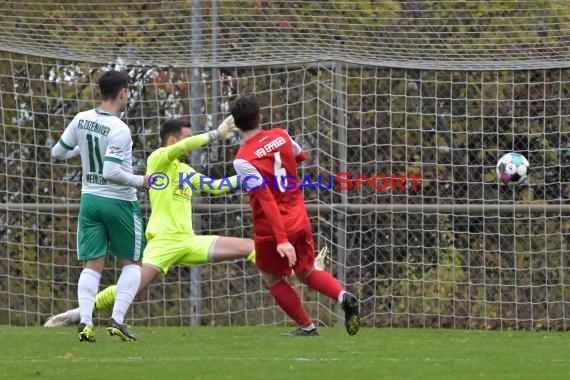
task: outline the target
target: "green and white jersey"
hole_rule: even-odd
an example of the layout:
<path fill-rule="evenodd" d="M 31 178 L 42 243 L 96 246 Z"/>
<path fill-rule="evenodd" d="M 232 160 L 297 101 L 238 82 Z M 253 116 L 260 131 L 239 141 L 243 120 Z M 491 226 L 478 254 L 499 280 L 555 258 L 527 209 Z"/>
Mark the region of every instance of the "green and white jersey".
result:
<path fill-rule="evenodd" d="M 125 172 L 133 174 L 132 159 L 132 140 L 131 133 L 127 125 L 115 115 L 101 110 L 97 108 L 77 114 L 65 130 L 58 142 L 69 151 L 78 145 L 82 163 L 82 192 L 110 198 L 130 201 L 137 200 L 135 187 L 108 182 L 103 176 L 103 165 L 105 160 L 118 163 Z"/>

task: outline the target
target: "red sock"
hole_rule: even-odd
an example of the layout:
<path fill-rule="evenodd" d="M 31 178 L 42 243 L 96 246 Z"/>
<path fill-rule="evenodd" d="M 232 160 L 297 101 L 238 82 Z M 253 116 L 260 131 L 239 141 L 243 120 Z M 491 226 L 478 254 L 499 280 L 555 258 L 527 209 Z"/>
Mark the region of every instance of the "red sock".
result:
<path fill-rule="evenodd" d="M 310 318 L 306 313 L 303 307 L 300 299 L 298 295 L 290 285 L 286 281 L 282 280 L 269 288 L 269 292 L 286 314 L 302 327 L 310 326 L 312 322 Z"/>
<path fill-rule="evenodd" d="M 339 298 L 340 292 L 344 290 L 342 286 L 338 282 L 330 273 L 324 271 L 318 270 L 313 270 L 306 279 L 306 284 L 313 289 L 335 300 L 335 302 Z"/>

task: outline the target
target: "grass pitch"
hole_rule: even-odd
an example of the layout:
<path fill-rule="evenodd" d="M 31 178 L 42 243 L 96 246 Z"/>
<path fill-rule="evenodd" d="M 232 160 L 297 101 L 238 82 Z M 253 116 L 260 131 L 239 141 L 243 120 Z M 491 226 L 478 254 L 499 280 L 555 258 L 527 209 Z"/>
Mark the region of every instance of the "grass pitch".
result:
<path fill-rule="evenodd" d="M 106 335 L 103 326 L 96 329 L 97 343 L 78 343 L 76 328 L 62 328 L 0 327 L 0 379 L 66 379 L 81 380 L 94 379 L 113 380 L 154 378 L 163 380 L 186 379 L 308 379 L 312 380 L 391 379 L 451 380 L 464 379 L 564 379 L 570 376 L 570 337 L 563 333 L 545 332 L 494 332 L 417 329 L 362 329 L 358 335 L 350 337 L 341 328 L 321 328 L 321 337 L 283 337 L 278 334 L 292 330 L 288 328 L 248 327 L 210 327 L 188 328 L 156 327 L 148 328 L 135 326 L 133 330 L 141 340 L 134 343 L 127 343 Z"/>

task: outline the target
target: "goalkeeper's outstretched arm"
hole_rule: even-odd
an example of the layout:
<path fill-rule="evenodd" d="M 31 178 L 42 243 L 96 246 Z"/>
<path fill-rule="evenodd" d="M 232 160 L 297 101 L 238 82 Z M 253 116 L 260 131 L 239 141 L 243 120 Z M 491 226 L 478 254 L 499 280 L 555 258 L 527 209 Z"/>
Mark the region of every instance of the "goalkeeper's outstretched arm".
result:
<path fill-rule="evenodd" d="M 166 157 L 169 163 L 173 161 L 186 153 L 201 147 L 207 144 L 211 141 L 207 133 L 206 134 L 202 134 L 185 138 L 172 145 L 165 147 L 164 149 Z"/>
<path fill-rule="evenodd" d="M 210 177 L 204 175 L 200 173 L 194 173 L 190 179 L 194 189 L 197 191 L 208 193 L 214 195 L 220 195 L 238 189 L 239 185 L 238 176 L 226 177 L 222 179 L 214 180 Z"/>
<path fill-rule="evenodd" d="M 216 129 L 203 134 L 198 135 L 185 138 L 171 145 L 164 147 L 156 165 L 156 169 L 159 170 L 167 166 L 176 159 L 215 140 L 225 140 L 232 136 L 235 130 L 235 124 L 232 116 L 228 116 Z"/>

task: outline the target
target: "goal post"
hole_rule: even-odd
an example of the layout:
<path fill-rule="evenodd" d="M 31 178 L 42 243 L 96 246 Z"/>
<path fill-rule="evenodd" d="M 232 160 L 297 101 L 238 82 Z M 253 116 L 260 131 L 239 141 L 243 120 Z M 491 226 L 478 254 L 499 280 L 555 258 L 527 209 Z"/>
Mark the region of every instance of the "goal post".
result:
<path fill-rule="evenodd" d="M 33 10 L 11 1 L 0 5 L 6 21 L 0 24 L 0 298 L 0 324 L 39 325 L 51 314 L 76 306 L 76 283 L 80 271 L 75 242 L 81 172 L 77 159 L 66 162 L 50 159 L 50 148 L 76 113 L 99 104 L 93 87 L 102 72 L 115 67 L 129 74 L 131 99 L 123 119 L 133 131 L 135 171 L 143 173 L 147 156 L 159 146 L 158 129 L 167 118 L 191 116 L 196 131 L 213 129 L 228 113 L 230 102 L 238 95 L 254 91 L 260 100 L 267 126 L 286 128 L 308 154 L 298 173 L 304 178 L 323 179 L 325 186 L 304 189 L 317 245 L 331 248 L 330 270 L 360 297 L 363 325 L 377 327 L 449 327 L 483 329 L 568 329 L 570 306 L 570 102 L 570 53 L 568 47 L 570 12 L 561 1 L 384 2 L 372 8 L 371 2 L 315 1 L 303 7 L 301 2 L 245 1 L 240 8 L 232 2 L 135 2 L 117 5 L 86 1 L 73 4 L 36 4 Z M 136 324 L 285 325 L 290 323 L 268 294 L 252 264 L 241 262 L 202 265 L 198 281 L 189 268 L 177 267 L 156 282 L 134 304 L 128 318 Z M 195 208 L 200 233 L 251 238 L 251 217 L 244 192 L 202 198 Z M 240 143 L 238 138 L 201 149 L 193 158 L 194 167 L 213 177 L 235 174 L 231 163 Z M 530 160 L 530 184 L 512 189 L 500 186 L 495 175 L 496 160 L 506 151 L 519 151 Z M 321 325 L 338 325 L 340 316 L 335 303 L 295 283 L 314 319 Z M 115 284 L 119 272 L 110 260 L 101 285 Z M 201 40 L 192 42 L 192 28 L 200 28 Z M 138 193 L 148 218 L 148 196 Z M 197 4 L 201 4 L 201 17 L 191 17 Z M 104 9 L 115 6 L 121 17 Z M 103 31 L 92 25 L 111 25 Z"/>

